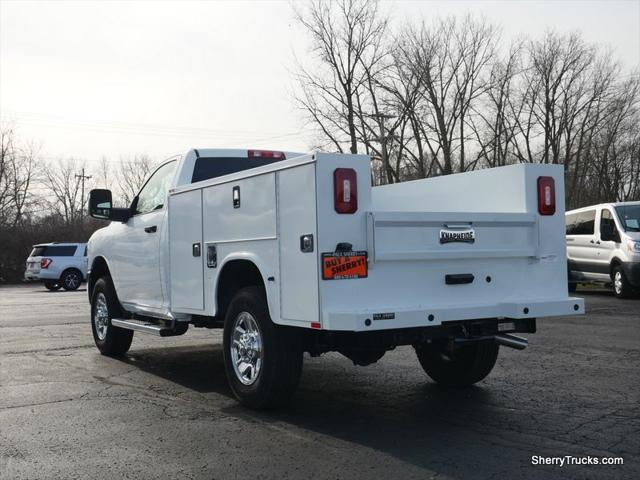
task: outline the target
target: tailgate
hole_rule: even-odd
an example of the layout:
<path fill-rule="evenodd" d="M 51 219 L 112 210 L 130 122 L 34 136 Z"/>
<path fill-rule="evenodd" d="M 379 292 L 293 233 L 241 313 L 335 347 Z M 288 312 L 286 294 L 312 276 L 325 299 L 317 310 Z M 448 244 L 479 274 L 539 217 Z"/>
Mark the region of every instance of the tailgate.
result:
<path fill-rule="evenodd" d="M 322 282 L 325 304 L 323 326 L 330 329 L 369 330 L 435 325 L 448 321 L 503 317 L 508 318 L 531 318 L 581 312 L 583 303 L 566 297 L 566 261 L 559 251 L 541 250 L 545 230 L 537 215 L 527 213 L 443 212 L 366 212 L 366 250 L 368 254 L 368 270 L 365 276 L 352 279 Z"/>
<path fill-rule="evenodd" d="M 477 306 L 500 303 L 509 300 L 547 296 L 541 290 L 530 286 L 540 265 L 539 250 L 539 227 L 537 216 L 529 213 L 441 212 L 367 212 L 367 249 L 369 253 L 369 288 L 378 292 L 376 300 L 399 307 L 422 305 L 449 307 L 462 305 Z"/>
<path fill-rule="evenodd" d="M 37 260 L 31 260 L 27 262 L 26 267 L 27 273 L 34 274 L 38 274 L 40 271 L 40 261 L 39 259 Z"/>
<path fill-rule="evenodd" d="M 367 212 L 367 248 L 370 258 L 370 268 L 374 268 L 376 263 L 388 261 L 452 260 L 538 257 L 539 233 L 536 215 L 525 213 L 477 213 L 401 212 Z"/>

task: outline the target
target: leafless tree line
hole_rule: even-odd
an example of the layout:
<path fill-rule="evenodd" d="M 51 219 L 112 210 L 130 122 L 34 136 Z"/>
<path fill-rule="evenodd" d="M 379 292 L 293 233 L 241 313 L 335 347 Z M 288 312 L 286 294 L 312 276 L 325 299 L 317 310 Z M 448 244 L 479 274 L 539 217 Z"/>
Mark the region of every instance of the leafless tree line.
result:
<path fill-rule="evenodd" d="M 540 38 L 518 38 L 506 46 L 498 27 L 485 19 L 468 16 L 416 21 L 395 29 L 376 0 L 314 0 L 305 7 L 296 7 L 296 17 L 311 39 L 313 62 L 299 64 L 297 101 L 319 134 L 318 147 L 344 152 L 371 154 L 374 164 L 374 183 L 388 183 L 524 162 L 562 164 L 566 171 L 567 205 L 573 207 L 600 201 L 640 199 L 640 78 L 638 71 L 628 72 L 614 58 L 613 52 L 585 42 L 580 34 L 549 31 Z"/>
<path fill-rule="evenodd" d="M 39 149 L 35 144 L 22 142 L 16 136 L 13 128 L 0 128 L 0 227 L 12 227 L 45 216 L 53 215 L 59 218 L 66 224 L 72 224 L 86 217 L 86 203 L 89 190 L 93 188 L 108 188 L 114 190 L 114 199 L 121 205 L 129 205 L 150 172 L 154 162 L 148 155 L 137 155 L 112 162 L 103 157 L 98 166 L 88 167 L 86 162 L 75 158 L 62 158 L 47 161 L 40 156 Z"/>
<path fill-rule="evenodd" d="M 88 218 L 86 204 L 89 190 L 93 188 L 108 188 L 114 190 L 114 200 L 119 206 L 129 205 L 150 172 L 154 162 L 148 155 L 138 155 L 113 161 L 103 158 L 97 166 L 90 166 L 85 162 L 76 158 L 44 159 L 37 144 L 20 140 L 13 128 L 3 125 L 0 129 L 0 281 L 19 281 L 24 271 L 24 262 L 33 244 L 56 241 L 86 241 L 94 230 L 105 224 Z"/>

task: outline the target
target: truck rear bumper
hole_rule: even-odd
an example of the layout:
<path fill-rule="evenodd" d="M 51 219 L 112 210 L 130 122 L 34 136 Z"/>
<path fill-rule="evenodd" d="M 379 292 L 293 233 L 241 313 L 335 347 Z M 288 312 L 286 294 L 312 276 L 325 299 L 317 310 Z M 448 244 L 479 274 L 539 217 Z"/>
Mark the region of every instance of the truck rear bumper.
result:
<path fill-rule="evenodd" d="M 565 297 L 560 299 L 553 299 L 530 301 L 519 301 L 488 304 L 434 306 L 430 308 L 397 309 L 393 307 L 383 308 L 367 311 L 325 311 L 322 320 L 322 329 L 327 330 L 350 331 L 370 331 L 405 328 L 439 326 L 444 322 L 490 318 L 540 318 L 545 317 L 584 314 L 584 300 L 580 298 Z"/>

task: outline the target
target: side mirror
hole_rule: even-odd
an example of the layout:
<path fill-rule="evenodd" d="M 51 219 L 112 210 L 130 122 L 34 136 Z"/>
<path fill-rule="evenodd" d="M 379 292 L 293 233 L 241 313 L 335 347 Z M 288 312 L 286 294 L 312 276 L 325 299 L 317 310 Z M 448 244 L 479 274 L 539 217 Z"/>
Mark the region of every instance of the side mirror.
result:
<path fill-rule="evenodd" d="M 104 189 L 93 189 L 89 195 L 89 215 L 92 217 L 105 220 L 111 220 L 125 222 L 130 218 L 130 209 L 126 208 L 113 208 L 112 203 L 112 194 L 110 190 Z"/>
<path fill-rule="evenodd" d="M 104 219 L 111 219 L 112 203 L 112 194 L 110 190 L 102 189 L 93 189 L 89 195 L 89 215 L 95 218 Z"/>

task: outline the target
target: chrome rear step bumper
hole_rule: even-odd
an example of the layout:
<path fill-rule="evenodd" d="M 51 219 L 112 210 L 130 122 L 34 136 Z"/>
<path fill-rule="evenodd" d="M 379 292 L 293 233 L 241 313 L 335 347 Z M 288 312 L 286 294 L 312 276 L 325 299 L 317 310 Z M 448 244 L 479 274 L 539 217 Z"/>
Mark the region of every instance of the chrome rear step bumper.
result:
<path fill-rule="evenodd" d="M 528 340 L 524 338 L 513 335 L 503 334 L 499 334 L 494 337 L 496 342 L 500 345 L 516 349 L 521 350 L 525 349 L 528 345 Z"/>

